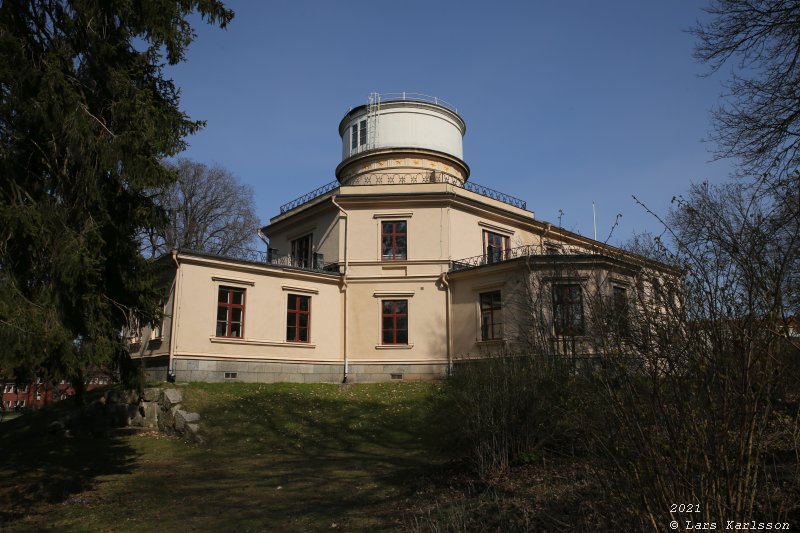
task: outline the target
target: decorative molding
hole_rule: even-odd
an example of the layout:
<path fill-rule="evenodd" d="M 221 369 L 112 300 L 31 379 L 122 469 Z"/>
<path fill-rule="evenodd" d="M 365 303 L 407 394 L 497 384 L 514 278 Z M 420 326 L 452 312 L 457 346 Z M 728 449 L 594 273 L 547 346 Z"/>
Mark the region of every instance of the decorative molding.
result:
<path fill-rule="evenodd" d="M 493 230 L 506 235 L 510 237 L 515 234 L 515 230 L 506 228 L 504 227 L 495 225 L 481 221 L 478 221 L 478 225 L 485 228 Z"/>
<path fill-rule="evenodd" d="M 220 282 L 238 284 L 251 286 L 255 286 L 255 281 L 242 279 L 233 278 L 218 276 L 212 276 L 212 281 L 216 281 Z"/>
<path fill-rule="evenodd" d="M 415 295 L 415 291 L 374 291 L 372 296 L 376 298 L 391 297 L 412 297 Z"/>
<path fill-rule="evenodd" d="M 319 290 L 317 289 L 306 288 L 286 285 L 282 285 L 282 290 L 285 291 L 297 292 L 313 294 L 319 294 Z"/>
<path fill-rule="evenodd" d="M 291 342 L 275 341 L 264 340 L 246 339 L 232 338 L 211 336 L 209 339 L 211 343 L 231 344 L 240 345 L 263 346 L 285 347 L 292 348 L 316 348 L 316 344 L 312 343 Z"/>
<path fill-rule="evenodd" d="M 374 219 L 401 218 L 410 218 L 413 216 L 413 212 L 399 212 L 395 213 L 374 213 L 373 216 Z"/>
<path fill-rule="evenodd" d="M 399 344 L 395 345 L 391 345 L 377 344 L 374 349 L 383 350 L 395 350 L 412 349 L 414 346 L 414 344 L 407 344 L 401 345 Z M 384 364 L 396 364 L 393 362 L 387 362 Z M 351 359 L 350 365 L 355 364 Z"/>

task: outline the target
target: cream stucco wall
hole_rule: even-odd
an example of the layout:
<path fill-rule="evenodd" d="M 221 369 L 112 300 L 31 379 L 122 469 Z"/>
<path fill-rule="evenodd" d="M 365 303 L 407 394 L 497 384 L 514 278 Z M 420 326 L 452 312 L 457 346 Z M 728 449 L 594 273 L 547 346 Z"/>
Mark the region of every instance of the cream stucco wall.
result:
<path fill-rule="evenodd" d="M 180 298 L 176 311 L 179 323 L 174 340 L 173 355 L 177 357 L 225 357 L 245 359 L 334 362 L 342 361 L 342 308 L 343 302 L 338 279 L 334 276 L 197 257 L 178 255 L 181 265 L 178 275 Z M 246 298 L 244 320 L 244 334 L 242 338 L 220 338 L 215 335 L 218 290 L 220 286 L 244 289 Z M 297 294 L 311 297 L 311 317 L 310 338 L 308 343 L 286 342 L 286 320 L 287 298 L 289 294 Z"/>
<path fill-rule="evenodd" d="M 343 137 L 343 160 L 336 169 L 337 181 L 323 189 L 328 191 L 275 216 L 263 230 L 275 255 L 261 263 L 189 253 L 174 254 L 176 271 L 160 340 L 140 343 L 135 355 L 143 359 L 169 356 L 171 370 L 181 361 L 185 379 L 218 379 L 230 369 L 244 369 L 245 379 L 260 380 L 259 373 L 270 373 L 273 380 L 294 379 L 299 371 L 312 375 L 302 379 L 313 382 L 317 368 L 325 367 L 323 380 L 339 381 L 351 367 L 366 375 L 379 366 L 383 379 L 407 373 L 412 376 L 442 375 L 453 359 L 504 349 L 524 332 L 517 304 L 536 275 L 548 288 L 548 269 L 570 270 L 563 279 L 578 280 L 588 293 L 608 295 L 613 282 L 632 288 L 638 260 L 608 246 L 539 221 L 515 199 L 470 182 L 460 143 L 466 127 L 457 113 L 437 104 L 401 101 L 370 108 L 364 105 L 347 113 L 338 130 Z M 216 337 L 217 294 L 220 287 L 233 287 L 245 290 L 244 335 L 240 338 Z M 381 341 L 383 300 L 408 301 L 408 344 L 387 346 Z M 292 293 L 311 297 L 310 342 L 286 342 L 287 298 Z M 503 339 L 481 341 L 479 294 L 498 290 L 502 294 Z M 407 247 L 405 260 L 383 261 L 381 250 L 381 223 L 400 220 L 407 223 Z M 311 252 L 323 255 L 326 272 L 314 271 L 318 264 L 299 264 L 289 258 L 294 240 L 311 234 Z M 508 250 L 497 264 L 487 264 L 485 234 L 489 232 L 506 236 Z M 351 150 L 349 127 L 369 119 L 370 141 Z M 525 313 L 552 314 L 549 292 Z"/>
<path fill-rule="evenodd" d="M 290 220 L 274 225 L 267 234 L 269 238 L 270 247 L 277 250 L 280 256 L 288 256 L 291 251 L 291 241 L 309 234 L 312 234 L 312 252 L 323 254 L 325 263 L 337 262 L 343 254 L 343 243 L 341 239 L 340 212 L 329 202 L 312 209 L 306 210 L 298 213 Z"/>

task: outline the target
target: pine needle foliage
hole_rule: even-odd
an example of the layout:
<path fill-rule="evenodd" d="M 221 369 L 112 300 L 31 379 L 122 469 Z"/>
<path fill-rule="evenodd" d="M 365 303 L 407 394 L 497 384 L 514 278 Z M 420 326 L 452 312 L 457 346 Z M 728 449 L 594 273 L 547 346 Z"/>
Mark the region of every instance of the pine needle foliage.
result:
<path fill-rule="evenodd" d="M 156 318 L 160 295 L 155 265 L 141 257 L 137 235 L 165 218 L 147 191 L 173 182 L 177 176 L 160 162 L 185 148 L 184 138 L 202 127 L 202 122 L 193 121 L 179 108 L 179 90 L 165 74 L 164 67 L 181 62 L 195 35 L 191 21 L 200 19 L 224 28 L 234 16 L 219 0 L 144 1 L 64 0 L 7 0 L 0 4 L 0 242 L 0 368 L 17 376 L 43 371 L 78 381 L 85 367 L 127 357 L 120 332 L 135 319 L 145 323 Z"/>

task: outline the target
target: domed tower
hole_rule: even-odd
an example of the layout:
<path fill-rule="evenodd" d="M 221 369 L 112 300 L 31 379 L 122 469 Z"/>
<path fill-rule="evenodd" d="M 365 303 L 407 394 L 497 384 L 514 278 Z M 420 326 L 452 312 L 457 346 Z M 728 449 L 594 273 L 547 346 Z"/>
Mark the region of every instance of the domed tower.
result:
<path fill-rule="evenodd" d="M 398 93 L 384 94 L 372 93 L 369 98 L 369 103 L 350 110 L 339 123 L 339 133 L 342 139 L 342 160 L 336 170 L 336 176 L 341 184 L 346 185 L 375 174 L 399 174 L 415 176 L 425 179 L 435 176 L 436 181 L 448 181 L 463 185 L 469 176 L 469 167 L 463 160 L 463 136 L 466 131 L 466 124 L 454 107 L 437 98 L 413 93 Z"/>

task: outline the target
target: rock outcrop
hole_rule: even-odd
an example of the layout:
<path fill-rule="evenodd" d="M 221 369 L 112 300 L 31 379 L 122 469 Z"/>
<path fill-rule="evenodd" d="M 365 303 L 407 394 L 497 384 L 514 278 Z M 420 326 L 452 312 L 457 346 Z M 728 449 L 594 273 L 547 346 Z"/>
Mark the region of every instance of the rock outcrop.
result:
<path fill-rule="evenodd" d="M 151 387 L 146 389 L 140 394 L 132 391 L 110 390 L 105 395 L 49 426 L 50 431 L 64 431 L 68 435 L 84 435 L 101 436 L 113 431 L 120 431 L 126 428 L 130 431 L 143 430 L 157 430 L 166 434 L 180 436 L 197 443 L 203 444 L 206 440 L 201 433 L 199 424 L 200 414 L 182 409 L 183 395 L 180 389 L 174 388 Z"/>

